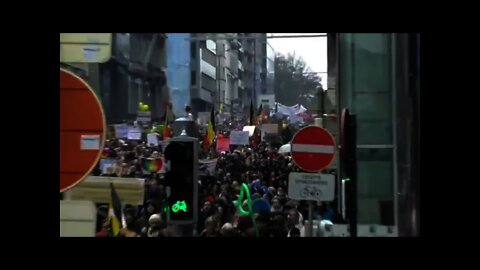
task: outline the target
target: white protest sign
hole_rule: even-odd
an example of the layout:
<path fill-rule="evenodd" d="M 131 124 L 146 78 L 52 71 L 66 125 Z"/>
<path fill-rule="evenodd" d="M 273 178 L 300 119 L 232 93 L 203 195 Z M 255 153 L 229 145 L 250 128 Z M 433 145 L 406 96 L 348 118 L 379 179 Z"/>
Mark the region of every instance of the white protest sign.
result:
<path fill-rule="evenodd" d="M 249 132 L 249 136 L 253 136 L 253 135 L 255 131 L 256 126 L 244 126 L 243 129 L 243 131 L 247 131 Z"/>
<path fill-rule="evenodd" d="M 132 140 L 140 140 L 141 138 L 141 132 L 139 128 L 135 127 L 129 127 L 128 130 L 127 139 Z"/>
<path fill-rule="evenodd" d="M 105 163 L 102 169 L 102 174 L 109 174 L 113 172 L 113 164 L 109 163 L 106 164 Z"/>
<path fill-rule="evenodd" d="M 270 134 L 278 134 L 279 128 L 278 124 L 262 124 L 261 128 L 262 132 Z"/>
<path fill-rule="evenodd" d="M 201 165 L 205 165 L 210 174 L 212 175 L 214 174 L 218 159 L 219 158 L 214 158 L 216 159 L 206 160 L 199 160 L 199 164 Z"/>
<path fill-rule="evenodd" d="M 247 131 L 231 131 L 230 136 L 230 145 L 242 145 L 249 144 L 249 132 Z"/>
<path fill-rule="evenodd" d="M 100 170 L 102 170 L 102 171 L 107 167 L 113 166 L 113 164 L 114 164 L 116 160 L 114 159 L 100 159 Z"/>
<path fill-rule="evenodd" d="M 327 201 L 334 201 L 335 181 L 335 176 L 330 174 L 306 173 L 297 173 L 291 172 L 289 176 L 288 194 L 290 198 L 297 200 Z"/>
<path fill-rule="evenodd" d="M 156 146 L 158 146 L 158 144 L 159 144 L 157 135 L 154 133 L 149 133 L 147 136 L 147 145 L 150 146 L 152 144 Z"/>
<path fill-rule="evenodd" d="M 115 137 L 118 138 L 127 138 L 128 134 L 128 126 L 125 124 L 118 124 L 120 125 L 115 125 Z"/>

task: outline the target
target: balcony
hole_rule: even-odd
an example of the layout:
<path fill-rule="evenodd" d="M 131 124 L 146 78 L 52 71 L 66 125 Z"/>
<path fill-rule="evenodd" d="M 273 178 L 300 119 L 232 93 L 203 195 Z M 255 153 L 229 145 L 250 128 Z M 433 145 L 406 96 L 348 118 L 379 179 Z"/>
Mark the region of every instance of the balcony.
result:
<path fill-rule="evenodd" d="M 212 103 L 212 92 L 202 87 L 203 88 L 192 88 L 191 94 L 191 98 L 194 99 L 199 99 L 209 103 Z"/>
<path fill-rule="evenodd" d="M 216 79 L 216 67 L 203 60 L 201 60 L 200 67 L 200 71 L 206 75 L 212 78 L 212 79 Z"/>

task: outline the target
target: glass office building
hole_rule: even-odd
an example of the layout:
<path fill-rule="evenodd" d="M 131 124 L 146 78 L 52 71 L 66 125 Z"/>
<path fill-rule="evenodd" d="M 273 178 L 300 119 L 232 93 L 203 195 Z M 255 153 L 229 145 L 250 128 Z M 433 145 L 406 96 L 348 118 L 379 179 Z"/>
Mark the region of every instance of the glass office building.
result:
<path fill-rule="evenodd" d="M 337 98 L 340 110 L 345 107 L 357 115 L 358 200 L 358 224 L 365 224 L 398 225 L 399 235 L 418 235 L 419 213 L 418 175 L 419 161 L 419 68 L 420 64 L 419 57 L 419 34 L 398 34 L 394 33 L 378 34 L 352 34 L 342 33 L 335 35 L 336 53 L 335 65 L 338 73 L 337 82 Z"/>

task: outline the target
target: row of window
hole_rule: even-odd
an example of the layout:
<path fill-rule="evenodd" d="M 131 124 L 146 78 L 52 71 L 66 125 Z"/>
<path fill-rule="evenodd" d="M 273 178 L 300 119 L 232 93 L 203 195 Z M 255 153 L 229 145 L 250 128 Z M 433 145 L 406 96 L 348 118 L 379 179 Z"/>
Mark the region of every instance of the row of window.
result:
<path fill-rule="evenodd" d="M 196 86 L 197 84 L 197 76 L 196 78 L 197 72 L 194 70 L 192 70 L 191 73 L 191 86 Z M 211 85 L 211 81 L 215 81 L 214 80 L 207 76 L 203 74 L 202 75 L 203 84 L 205 84 L 205 81 L 209 81 Z M 266 93 L 267 91 L 266 85 L 261 88 L 262 93 Z M 265 76 L 261 76 L 263 81 L 262 85 L 264 85 L 266 84 L 266 80 Z M 239 73 L 239 80 L 243 80 L 243 77 L 242 73 Z M 208 86 L 207 88 L 209 88 Z"/>
<path fill-rule="evenodd" d="M 197 47 L 195 41 L 193 41 L 190 46 L 191 52 L 190 51 L 192 59 L 197 57 Z M 262 43 L 262 56 L 266 57 L 267 53 L 267 43 Z M 253 61 L 253 55 L 250 53 L 245 53 L 246 59 L 248 63 L 254 62 Z M 207 41 L 203 40 L 199 42 L 199 48 L 207 48 Z M 238 56 L 240 61 L 242 61 L 244 57 L 244 53 L 238 51 Z M 249 45 L 254 43 L 250 39 L 249 43 L 248 48 L 253 48 L 253 45 Z"/>
<path fill-rule="evenodd" d="M 197 72 L 194 70 L 192 70 L 191 73 L 191 84 L 192 86 L 196 85 L 197 78 L 196 77 Z M 250 76 L 248 75 L 244 75 L 244 73 L 243 72 L 239 72 L 238 75 L 239 80 L 250 79 Z M 267 79 L 266 77 L 266 73 L 264 72 L 263 71 L 260 75 L 260 80 L 264 83 L 266 83 Z M 247 72 L 246 74 L 248 74 Z"/>

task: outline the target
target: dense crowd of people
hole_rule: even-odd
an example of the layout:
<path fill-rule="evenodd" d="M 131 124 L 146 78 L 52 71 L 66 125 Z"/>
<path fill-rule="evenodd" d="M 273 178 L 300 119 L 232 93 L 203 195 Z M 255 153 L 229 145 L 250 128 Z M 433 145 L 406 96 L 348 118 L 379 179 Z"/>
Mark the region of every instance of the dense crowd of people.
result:
<path fill-rule="evenodd" d="M 216 159 L 215 169 L 211 170 L 205 165 L 199 167 L 199 197 L 198 221 L 195 227 L 196 235 L 202 237 L 221 236 L 225 237 L 246 236 L 277 237 L 293 237 L 305 235 L 305 221 L 308 216 L 308 206 L 306 202 L 293 200 L 288 197 L 288 173 L 299 170 L 293 163 L 289 154 L 278 154 L 278 146 L 263 141 L 249 146 L 231 147 L 230 151 L 217 153 L 209 158 Z M 163 173 L 151 173 L 144 170 L 141 160 L 145 158 L 154 158 L 162 156 L 162 147 L 149 145 L 142 141 L 111 139 L 106 142 L 103 157 L 115 161 L 105 169 L 96 168 L 94 175 L 145 178 L 145 199 L 143 205 L 123 205 L 124 227 L 118 235 L 128 237 L 165 237 L 173 235 L 171 229 L 166 220 L 166 193 Z M 253 217 L 241 215 L 234 202 L 238 199 L 243 182 L 248 185 L 253 205 Z M 111 236 L 108 218 L 108 205 L 99 205 L 98 210 L 97 237 Z M 314 203 L 313 219 L 332 220 L 336 217 L 333 210 L 328 203 Z M 246 205 L 245 200 L 242 205 Z"/>

